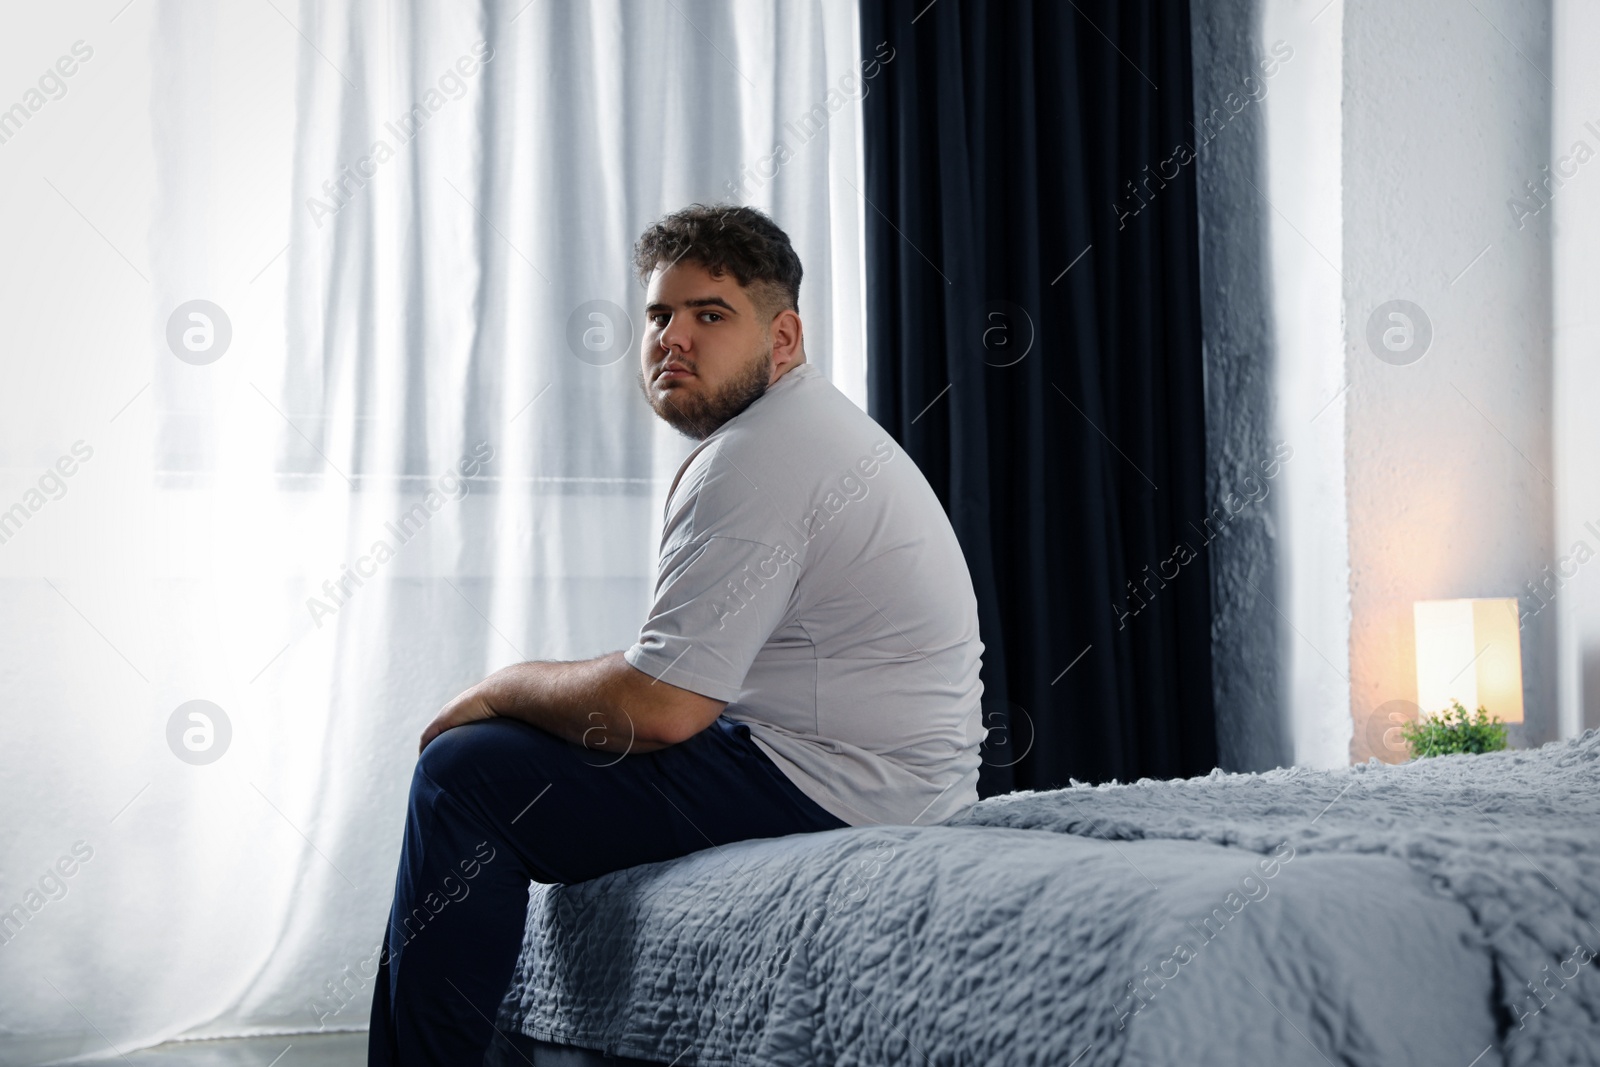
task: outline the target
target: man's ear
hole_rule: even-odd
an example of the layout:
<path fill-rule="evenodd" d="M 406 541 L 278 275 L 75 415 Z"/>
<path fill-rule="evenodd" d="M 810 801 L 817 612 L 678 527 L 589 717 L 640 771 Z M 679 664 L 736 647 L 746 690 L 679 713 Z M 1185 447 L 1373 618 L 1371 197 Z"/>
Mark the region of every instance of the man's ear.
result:
<path fill-rule="evenodd" d="M 792 366 L 803 360 L 803 324 L 797 312 L 792 309 L 783 309 L 775 316 L 769 328 L 772 345 L 772 356 L 774 380 Z"/>

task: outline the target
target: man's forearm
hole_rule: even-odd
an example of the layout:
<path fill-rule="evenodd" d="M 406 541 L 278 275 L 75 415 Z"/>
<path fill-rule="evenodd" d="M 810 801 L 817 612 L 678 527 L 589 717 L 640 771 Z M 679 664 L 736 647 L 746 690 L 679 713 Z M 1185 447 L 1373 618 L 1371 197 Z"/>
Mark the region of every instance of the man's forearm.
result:
<path fill-rule="evenodd" d="M 619 682 L 622 672 L 634 672 L 618 651 L 592 660 L 571 662 L 527 662 L 506 667 L 485 679 L 473 691 L 495 715 L 517 718 L 577 744 L 609 753 L 646 752 L 666 747 L 654 709 L 647 703 L 627 700 L 627 687 Z"/>
<path fill-rule="evenodd" d="M 630 665 L 619 651 L 592 660 L 572 662 L 528 662 L 504 668 L 452 700 L 423 731 L 418 752 L 445 731 L 496 716 L 520 719 L 566 740 L 618 756 L 655 751 L 685 741 L 714 722 L 728 703 L 662 681 Z"/>

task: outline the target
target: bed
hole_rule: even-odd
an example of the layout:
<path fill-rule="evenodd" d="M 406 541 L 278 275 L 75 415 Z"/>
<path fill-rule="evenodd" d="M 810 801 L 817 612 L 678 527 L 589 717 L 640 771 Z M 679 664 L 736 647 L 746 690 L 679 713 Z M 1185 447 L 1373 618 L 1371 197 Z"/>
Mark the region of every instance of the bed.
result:
<path fill-rule="evenodd" d="M 1036 1064 L 1063 1067 L 1121 1064 L 1600 1065 L 1600 830 L 1600 731 L 1534 750 L 1319 771 L 1300 769 L 1070 788 L 989 798 L 947 825 L 863 827 L 739 843 L 569 886 L 532 886 L 524 950 L 497 1024 L 507 1036 L 491 1061 L 561 1067 L 647 1063 L 690 1065 Z"/>

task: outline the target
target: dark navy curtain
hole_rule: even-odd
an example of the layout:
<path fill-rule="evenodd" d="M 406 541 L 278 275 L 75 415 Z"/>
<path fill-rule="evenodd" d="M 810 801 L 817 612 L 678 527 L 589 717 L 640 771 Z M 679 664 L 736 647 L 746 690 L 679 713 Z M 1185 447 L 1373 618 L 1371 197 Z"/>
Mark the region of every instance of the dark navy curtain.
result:
<path fill-rule="evenodd" d="M 1210 646 L 1210 577 L 1205 550 L 1205 443 L 1189 21 L 1185 2 L 861 0 L 863 53 L 882 60 L 864 100 L 871 412 L 917 461 L 944 502 L 965 551 L 979 600 L 984 656 L 986 742 L 981 794 L 1093 781 L 1204 774 L 1216 761 Z"/>

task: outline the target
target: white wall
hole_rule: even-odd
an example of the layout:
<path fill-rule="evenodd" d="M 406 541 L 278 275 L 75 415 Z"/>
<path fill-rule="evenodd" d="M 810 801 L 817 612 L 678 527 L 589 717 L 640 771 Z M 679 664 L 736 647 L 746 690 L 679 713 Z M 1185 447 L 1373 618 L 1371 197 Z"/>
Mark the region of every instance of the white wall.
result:
<path fill-rule="evenodd" d="M 1341 154 L 1342 26 L 1344 0 L 1336 0 L 1318 12 L 1304 4 L 1269 3 L 1262 8 L 1260 39 L 1269 50 L 1277 41 L 1293 51 L 1262 102 L 1267 144 L 1264 193 L 1268 208 L 1276 350 L 1274 363 L 1277 434 L 1295 449 L 1282 478 L 1283 569 L 1279 586 L 1287 676 L 1293 762 L 1326 768 L 1345 764 L 1351 737 L 1348 633 L 1350 620 L 1349 551 L 1344 496 L 1347 383 L 1340 341 L 1343 314 L 1340 271 L 1344 262 Z"/>
<path fill-rule="evenodd" d="M 1343 179 L 1348 428 L 1346 449 L 1351 580 L 1352 712 L 1357 723 L 1355 758 L 1369 754 L 1366 718 L 1392 702 L 1416 700 L 1412 605 L 1416 599 L 1513 596 L 1551 559 L 1554 492 L 1551 456 L 1550 276 L 1547 213 L 1519 224 L 1507 210 L 1506 199 L 1547 162 L 1550 107 L 1548 5 L 1517 0 L 1478 0 L 1476 8 L 1449 0 L 1345 0 L 1344 22 Z M 1547 612 L 1530 619 L 1522 635 L 1526 744 L 1554 738 L 1554 614 Z M 1423 357 L 1404 366 L 1385 362 L 1368 346 L 1368 321 L 1375 309 L 1394 299 L 1412 300 L 1432 322 L 1433 340 Z"/>
<path fill-rule="evenodd" d="M 1557 710 L 1562 737 L 1600 726 L 1600 563 L 1588 558 L 1590 553 L 1600 555 L 1600 478 L 1593 467 L 1600 456 L 1600 423 L 1593 411 L 1600 394 L 1600 320 L 1595 311 L 1596 248 L 1600 248 L 1600 159 L 1579 164 L 1577 157 L 1600 151 L 1600 68 L 1591 56 L 1594 42 L 1600 39 L 1600 6 L 1589 0 L 1554 0 L 1552 75 L 1555 87 L 1549 164 L 1561 183 L 1549 196 L 1554 284 L 1553 331 L 1555 530 L 1555 559 L 1548 575 L 1538 575 L 1538 596 L 1525 595 L 1524 607 L 1556 613 L 1560 636 L 1557 652 Z"/>

